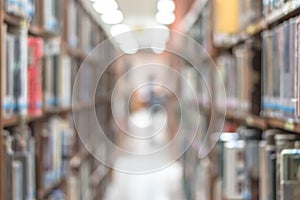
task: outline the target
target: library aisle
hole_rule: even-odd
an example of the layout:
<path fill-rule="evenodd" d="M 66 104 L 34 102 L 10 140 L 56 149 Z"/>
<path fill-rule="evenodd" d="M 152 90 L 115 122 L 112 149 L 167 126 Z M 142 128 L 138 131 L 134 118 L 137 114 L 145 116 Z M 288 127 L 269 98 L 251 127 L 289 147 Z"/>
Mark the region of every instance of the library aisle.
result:
<path fill-rule="evenodd" d="M 300 200 L 300 0 L 0 0 L 0 200 Z"/>

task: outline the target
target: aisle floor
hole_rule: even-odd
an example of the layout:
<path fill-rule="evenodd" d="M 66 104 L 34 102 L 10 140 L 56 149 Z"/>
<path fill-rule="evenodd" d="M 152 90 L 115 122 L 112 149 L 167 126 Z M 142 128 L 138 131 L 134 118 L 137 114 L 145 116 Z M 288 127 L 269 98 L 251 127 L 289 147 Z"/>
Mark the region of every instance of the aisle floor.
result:
<path fill-rule="evenodd" d="M 178 161 L 173 164 L 159 171 L 153 173 L 143 174 L 130 174 L 121 172 L 114 170 L 111 184 L 108 187 L 104 200 L 183 200 L 182 175 L 182 165 Z M 138 162 L 138 160 L 133 159 L 129 156 L 119 158 L 116 162 L 117 165 L 121 163 L 123 165 L 135 165 L 134 162 Z M 147 113 L 143 110 L 132 117 L 136 120 L 140 122 L 147 119 Z M 130 145 L 135 147 L 137 151 L 143 149 L 148 148 L 156 144 L 149 142 L 148 144 L 144 143 L 141 147 L 141 145 Z M 157 115 L 153 116 L 152 121 L 162 121 L 163 115 Z M 161 137 L 157 140 L 162 140 L 166 137 Z M 155 160 L 150 162 L 156 162 Z M 150 165 L 154 163 L 149 163 Z"/>

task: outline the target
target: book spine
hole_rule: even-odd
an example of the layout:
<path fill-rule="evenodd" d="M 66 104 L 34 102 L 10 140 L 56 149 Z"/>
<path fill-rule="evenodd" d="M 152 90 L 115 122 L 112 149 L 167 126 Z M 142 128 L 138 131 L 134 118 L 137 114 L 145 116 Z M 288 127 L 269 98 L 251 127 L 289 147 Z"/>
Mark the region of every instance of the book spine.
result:
<path fill-rule="evenodd" d="M 28 79 L 28 97 L 29 107 L 28 114 L 32 116 L 38 116 L 42 114 L 42 80 L 41 73 L 43 50 L 43 39 L 39 38 L 30 37 L 28 41 L 29 52 Z"/>
<path fill-rule="evenodd" d="M 22 162 L 18 161 L 13 161 L 12 164 L 12 179 L 13 183 L 12 190 L 13 197 L 12 195 L 12 200 L 22 200 L 26 197 L 23 196 L 23 185 L 22 185 L 25 180 L 24 181 L 23 175 L 24 177 L 23 170 Z"/>
<path fill-rule="evenodd" d="M 14 114 L 15 107 L 14 94 L 14 89 L 13 91 L 14 85 L 14 70 L 15 58 L 14 54 L 15 42 L 15 37 L 11 34 L 7 33 L 6 38 L 6 56 L 5 75 L 5 80 L 4 78 L 5 84 L 5 93 L 3 101 L 3 103 L 4 117 L 8 117 Z"/>
<path fill-rule="evenodd" d="M 27 47 L 27 42 L 28 30 L 25 28 L 21 28 L 23 29 L 20 29 L 15 41 L 15 52 L 16 58 L 15 62 L 16 62 L 14 70 L 14 80 L 16 84 L 14 84 L 14 97 L 17 105 L 16 110 L 19 114 L 23 115 L 27 115 L 28 108 L 28 104 L 27 83 L 27 61 L 28 57 L 27 52 L 28 54 Z"/>

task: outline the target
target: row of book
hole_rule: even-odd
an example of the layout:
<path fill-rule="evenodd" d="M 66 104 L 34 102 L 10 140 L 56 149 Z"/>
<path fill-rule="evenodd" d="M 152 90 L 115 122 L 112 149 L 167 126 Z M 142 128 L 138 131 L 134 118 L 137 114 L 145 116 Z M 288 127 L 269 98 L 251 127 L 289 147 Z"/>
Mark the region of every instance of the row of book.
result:
<path fill-rule="evenodd" d="M 291 0 L 264 0 L 262 1 L 263 9 L 263 15 L 266 16 L 267 16 L 273 12 L 281 9 L 283 10 L 286 6 L 294 8 L 299 6 L 300 5 L 299 1 Z"/>
<path fill-rule="evenodd" d="M 300 185 L 299 169 L 300 165 L 300 154 L 299 143 L 300 139 L 299 135 L 284 132 L 274 129 L 265 131 L 264 133 L 257 129 L 251 129 L 243 127 L 239 127 L 235 132 L 225 132 L 221 134 L 219 141 L 215 149 L 217 158 L 214 164 L 218 167 L 217 174 L 214 191 L 218 191 L 215 199 L 223 199 L 221 198 L 232 199 L 271 200 L 280 199 L 299 199 L 300 197 L 298 189 Z"/>
<path fill-rule="evenodd" d="M 88 19 L 90 18 L 82 8 L 82 7 L 78 5 L 78 1 L 74 0 L 70 0 L 69 2 L 68 23 L 68 29 L 69 27 L 68 36 L 68 42 L 71 46 L 81 48 L 84 52 L 88 53 L 102 41 L 104 40 L 105 36 L 104 32 L 100 31 L 99 26 L 99 25 Z"/>
<path fill-rule="evenodd" d="M 36 176 L 35 172 L 36 166 L 36 141 L 34 137 L 32 137 L 30 129 L 27 127 L 19 127 L 13 130 L 13 135 L 7 131 L 3 131 L 4 137 L 5 142 L 3 147 L 4 149 L 5 170 L 5 178 L 6 182 L 5 187 L 6 194 L 6 199 L 35 199 L 37 193 L 36 190 Z"/>
<path fill-rule="evenodd" d="M 59 117 L 51 117 L 46 123 L 43 130 L 42 135 L 42 143 L 43 149 L 42 151 L 44 155 L 43 169 L 44 173 L 44 179 L 43 183 L 45 188 L 49 188 L 59 181 L 68 174 L 69 165 L 69 161 L 74 152 L 73 151 L 74 144 L 75 140 L 75 135 L 74 130 L 72 126 L 72 122 L 69 120 L 63 119 Z"/>
<path fill-rule="evenodd" d="M 262 35 L 263 39 L 263 59 L 263 92 L 262 96 L 263 100 L 263 110 L 265 115 L 273 117 L 288 119 L 295 119 L 299 114 L 299 100 L 298 102 L 299 94 L 299 72 L 298 67 L 299 59 L 297 55 L 299 54 L 299 49 L 298 45 L 299 41 L 299 17 L 289 20 L 270 30 L 264 31 Z"/>
<path fill-rule="evenodd" d="M 228 53 L 225 53 L 219 56 L 217 61 L 219 72 L 222 77 L 222 81 L 217 79 L 215 84 L 216 90 L 216 101 L 218 109 L 227 109 L 228 111 L 237 112 L 244 115 L 250 113 L 258 115 L 260 112 L 261 79 L 260 78 L 261 55 L 260 46 L 254 41 L 250 41 L 242 45 L 235 47 L 232 54 Z M 224 97 L 220 97 L 218 90 L 222 90 L 223 84 L 224 84 L 226 92 L 226 99 L 227 97 L 226 106 L 224 103 Z"/>
<path fill-rule="evenodd" d="M 74 137 L 74 133 L 68 122 L 57 117 L 54 117 L 44 124 L 45 127 L 42 133 L 43 137 L 42 141 L 37 140 L 32 131 L 26 124 L 15 128 L 9 131 L 4 129 L 3 133 L 5 142 L 3 146 L 5 162 L 5 176 L 6 184 L 5 182 L 6 199 L 37 199 L 37 179 L 40 175 L 36 173 L 41 170 L 37 170 L 38 163 L 43 163 L 43 170 L 45 171 L 44 180 L 44 187 L 49 188 L 68 172 L 68 161 L 73 152 L 72 151 Z M 43 151 L 39 153 L 43 154 L 45 160 L 39 160 L 37 147 L 43 146 Z M 39 142 L 43 142 L 40 145 Z"/>
<path fill-rule="evenodd" d="M 300 2 L 295 0 L 231 0 L 225 2 L 221 0 L 217 0 L 214 6 L 215 20 L 214 19 L 215 27 L 214 37 L 214 42 L 217 46 L 228 45 L 236 42 L 239 38 L 239 34 L 245 34 L 245 33 L 251 25 L 254 25 L 260 22 L 261 20 L 270 16 L 275 12 L 279 10 L 279 13 L 285 13 L 300 6 Z"/>
<path fill-rule="evenodd" d="M 248 25 L 258 22 L 262 17 L 262 0 L 230 0 L 225 2 L 221 0 L 217 0 L 215 4 L 213 9 L 215 14 L 214 27 L 215 25 L 214 42 L 217 45 L 221 45 L 233 42 L 237 39 L 236 36 L 247 28 Z"/>
<path fill-rule="evenodd" d="M 200 44 L 201 44 L 204 49 L 208 52 L 211 52 L 212 47 L 211 46 L 211 30 L 212 24 L 210 19 L 211 9 L 211 3 L 209 0 L 204 6 L 202 11 L 193 25 L 191 29 L 190 31 L 189 29 L 188 35 L 190 36 Z"/>
<path fill-rule="evenodd" d="M 3 106 L 4 116 L 8 117 L 15 114 L 35 116 L 42 114 L 43 106 L 46 108 L 55 106 L 60 107 L 66 107 L 71 105 L 71 76 L 75 76 L 75 72 L 71 73 L 72 66 L 71 65 L 70 57 L 61 53 L 59 39 L 50 39 L 45 42 L 42 38 L 29 36 L 27 34 L 27 29 L 14 29 L 9 27 L 4 37 L 5 50 L 3 63 L 5 67 L 2 79 L 4 100 L 3 98 Z M 78 70 L 74 66 L 74 70 Z"/>

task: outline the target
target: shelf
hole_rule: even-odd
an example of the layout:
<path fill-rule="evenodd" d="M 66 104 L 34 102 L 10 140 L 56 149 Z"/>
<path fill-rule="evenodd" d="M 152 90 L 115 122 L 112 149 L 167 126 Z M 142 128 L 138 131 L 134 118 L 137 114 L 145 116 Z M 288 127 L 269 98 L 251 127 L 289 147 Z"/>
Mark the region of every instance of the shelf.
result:
<path fill-rule="evenodd" d="M 272 12 L 272 13 L 265 18 L 266 22 L 269 26 L 273 24 L 283 22 L 283 21 L 300 14 L 300 4 L 295 1 L 287 1 L 284 6 L 281 8 Z"/>
<path fill-rule="evenodd" d="M 253 115 L 248 116 L 238 115 L 232 112 L 227 112 L 226 115 L 226 119 L 235 121 L 236 122 L 240 124 L 245 124 L 249 126 L 258 128 L 262 130 L 265 130 L 269 128 L 276 128 L 291 132 L 300 133 L 300 123 L 286 121 L 281 119 L 270 118 L 266 117 L 261 117 Z"/>
<path fill-rule="evenodd" d="M 53 37 L 59 35 L 59 34 L 54 32 L 45 30 L 37 25 L 31 25 L 30 22 L 22 17 L 15 16 L 6 12 L 4 12 L 4 22 L 7 24 L 11 26 L 20 27 L 24 25 L 28 25 L 29 24 L 28 30 L 29 34 L 42 37 Z"/>
<path fill-rule="evenodd" d="M 50 187 L 43 190 L 41 192 L 39 197 L 41 197 L 38 199 L 44 199 L 54 191 L 54 190 L 59 188 L 64 184 L 66 177 L 62 176 L 64 177 L 61 178 L 50 186 Z"/>
<path fill-rule="evenodd" d="M 8 127 L 17 126 L 21 124 L 28 123 L 40 120 L 43 118 L 43 115 L 37 116 L 21 116 L 15 115 L 9 118 L 3 118 L 3 126 L 4 128 Z"/>
<path fill-rule="evenodd" d="M 45 115 L 55 115 L 64 114 L 72 111 L 72 108 L 71 107 L 67 107 L 61 108 L 57 107 L 59 108 L 54 108 L 48 109 L 44 111 Z"/>
<path fill-rule="evenodd" d="M 70 162 L 70 167 L 74 169 L 78 169 L 83 161 L 88 157 L 89 153 L 84 148 L 81 150 L 72 157 L 69 162 Z"/>
<path fill-rule="evenodd" d="M 17 116 L 13 116 L 9 118 L 2 118 L 3 126 L 3 127 L 7 127 L 14 126 L 18 124 L 19 124 L 19 117 Z"/>
<path fill-rule="evenodd" d="M 266 118 L 267 123 L 270 127 L 277 128 L 284 130 L 293 132 L 298 133 L 300 133 L 300 123 L 290 122 L 285 121 L 280 119 L 270 118 Z"/>
<path fill-rule="evenodd" d="M 262 130 L 266 130 L 268 126 L 268 125 L 265 119 L 261 117 L 253 115 L 243 115 L 239 114 L 229 111 L 226 114 L 226 119 L 232 120 L 237 122 L 241 124 L 246 124 L 248 126 L 258 128 Z"/>
<path fill-rule="evenodd" d="M 93 187 L 97 187 L 109 173 L 109 169 L 105 166 L 101 164 L 96 168 L 96 170 L 91 174 L 90 178 L 91 184 Z"/>

